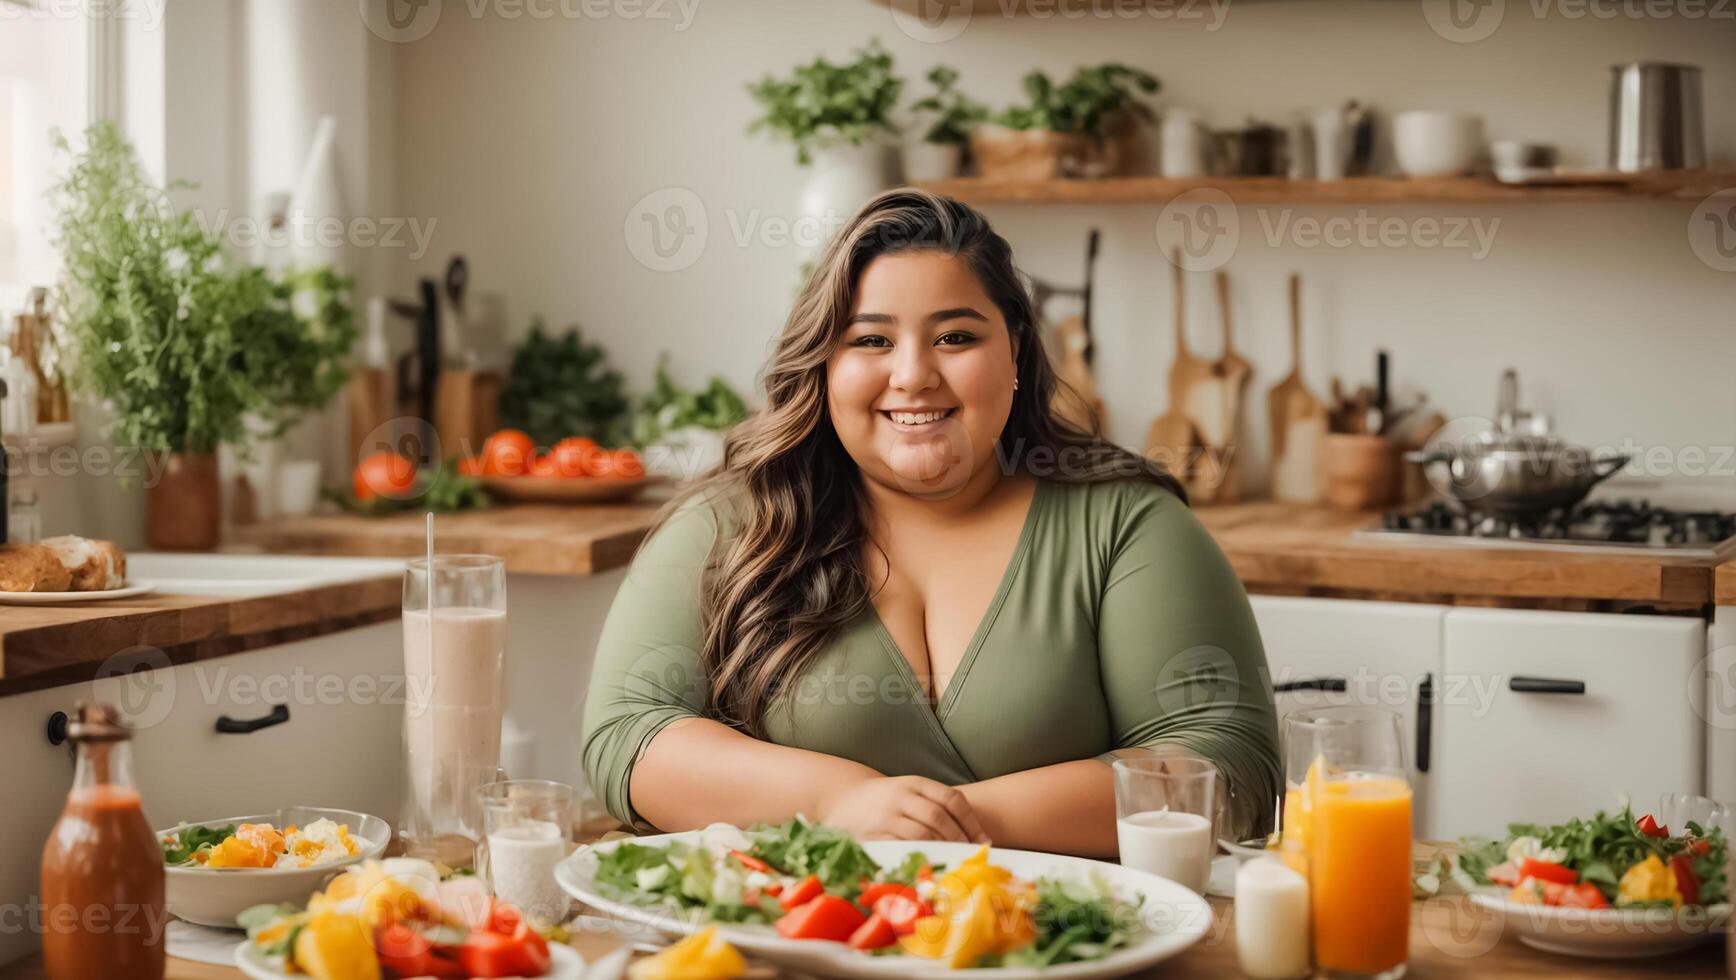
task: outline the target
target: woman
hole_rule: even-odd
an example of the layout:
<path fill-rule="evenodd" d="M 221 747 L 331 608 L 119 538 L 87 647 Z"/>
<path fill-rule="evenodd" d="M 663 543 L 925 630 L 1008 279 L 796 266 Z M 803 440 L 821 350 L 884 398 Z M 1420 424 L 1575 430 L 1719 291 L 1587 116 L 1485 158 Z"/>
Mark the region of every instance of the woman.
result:
<path fill-rule="evenodd" d="M 1050 407 L 1057 385 L 1007 243 L 971 208 L 908 188 L 883 194 L 863 207 L 831 242 L 794 307 L 764 374 L 766 409 L 730 432 L 723 465 L 674 506 L 637 555 L 601 635 L 586 708 L 584 759 L 592 785 L 618 819 L 668 830 L 785 820 L 797 813 L 873 838 L 968 840 L 1101 857 L 1117 853 L 1111 758 L 1132 752 L 1194 754 L 1216 763 L 1234 795 L 1229 820 L 1238 831 L 1258 826 L 1279 792 L 1276 727 L 1263 652 L 1245 595 L 1227 562 L 1187 508 L 1180 485 L 1151 462 L 1068 427 Z"/>

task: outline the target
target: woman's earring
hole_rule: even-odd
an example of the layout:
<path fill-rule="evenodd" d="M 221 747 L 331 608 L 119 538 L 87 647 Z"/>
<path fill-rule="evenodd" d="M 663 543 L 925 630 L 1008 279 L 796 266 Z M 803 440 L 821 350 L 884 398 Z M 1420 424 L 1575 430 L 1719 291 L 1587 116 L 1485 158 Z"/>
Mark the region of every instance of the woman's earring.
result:
<path fill-rule="evenodd" d="M 1017 377 L 1015 377 L 1013 385 L 1013 390 L 1016 391 L 1019 389 L 1019 381 Z"/>

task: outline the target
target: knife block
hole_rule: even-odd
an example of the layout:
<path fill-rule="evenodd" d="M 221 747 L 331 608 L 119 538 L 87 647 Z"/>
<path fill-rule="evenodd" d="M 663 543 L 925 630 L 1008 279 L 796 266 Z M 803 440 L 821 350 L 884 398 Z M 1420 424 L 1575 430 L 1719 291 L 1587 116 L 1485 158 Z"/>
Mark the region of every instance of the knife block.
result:
<path fill-rule="evenodd" d="M 472 456 L 480 452 L 484 439 L 498 428 L 498 406 L 502 383 L 501 375 L 494 372 L 449 369 L 442 371 L 436 388 L 434 424 L 443 458 Z"/>
<path fill-rule="evenodd" d="M 359 366 L 353 369 L 346 388 L 349 460 L 352 466 L 365 455 L 383 448 L 379 443 L 383 428 L 394 416 L 392 386 L 386 370 L 382 368 Z"/>

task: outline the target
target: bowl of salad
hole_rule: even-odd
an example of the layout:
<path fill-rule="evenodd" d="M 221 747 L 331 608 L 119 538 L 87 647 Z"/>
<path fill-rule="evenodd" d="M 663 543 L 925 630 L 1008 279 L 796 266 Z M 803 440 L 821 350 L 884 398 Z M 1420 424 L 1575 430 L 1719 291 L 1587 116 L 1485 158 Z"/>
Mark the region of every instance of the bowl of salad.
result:
<path fill-rule="evenodd" d="M 1630 806 L 1555 825 L 1513 824 L 1501 841 L 1466 841 L 1453 870 L 1477 905 L 1500 912 L 1521 941 L 1535 948 L 1568 955 L 1609 958 L 1638 958 L 1684 950 L 1723 930 L 1731 915 L 1727 876 L 1729 811 L 1706 799 L 1689 796 L 1669 796 L 1657 808 L 1636 816 Z"/>
<path fill-rule="evenodd" d="M 708 928 L 742 952 L 794 970 L 838 977 L 935 977 L 963 968 L 988 979 L 1121 976 L 1175 955 L 1203 937 L 1213 921 L 1207 902 L 1178 883 L 1119 865 L 1064 856 L 947 842 L 857 841 L 845 832 L 799 819 L 784 824 L 744 829 L 718 823 L 701 831 L 613 841 L 581 848 L 556 868 L 556 879 L 569 894 L 607 915 L 676 936 Z"/>
<path fill-rule="evenodd" d="M 157 832 L 166 868 L 166 908 L 171 914 L 195 924 L 234 929 L 240 912 L 259 903 L 302 902 L 339 869 L 381 855 L 390 837 L 390 826 L 379 817 L 342 809 L 297 806 L 270 813 L 185 823 Z"/>

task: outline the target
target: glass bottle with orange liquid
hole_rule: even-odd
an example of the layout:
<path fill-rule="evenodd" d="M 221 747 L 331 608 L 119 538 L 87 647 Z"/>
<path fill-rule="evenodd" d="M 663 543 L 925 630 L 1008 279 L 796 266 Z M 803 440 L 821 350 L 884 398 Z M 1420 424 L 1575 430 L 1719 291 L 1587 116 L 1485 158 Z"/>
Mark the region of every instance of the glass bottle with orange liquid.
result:
<path fill-rule="evenodd" d="M 1287 715 L 1284 732 L 1288 788 L 1285 803 L 1285 847 L 1304 864 L 1309 881 L 1314 961 L 1323 976 L 1392 979 L 1404 975 L 1408 954 L 1411 895 L 1412 797 L 1404 769 L 1400 718 L 1396 713 L 1375 708 L 1335 707 Z"/>
<path fill-rule="evenodd" d="M 143 814 L 138 793 L 132 781 L 128 730 L 112 705 L 81 703 L 67 733 L 77 750 L 73 786 L 62 813 L 46 841 L 42 855 L 41 886 L 44 967 L 50 980 L 161 980 L 165 972 L 165 873 L 161 849 Z"/>

